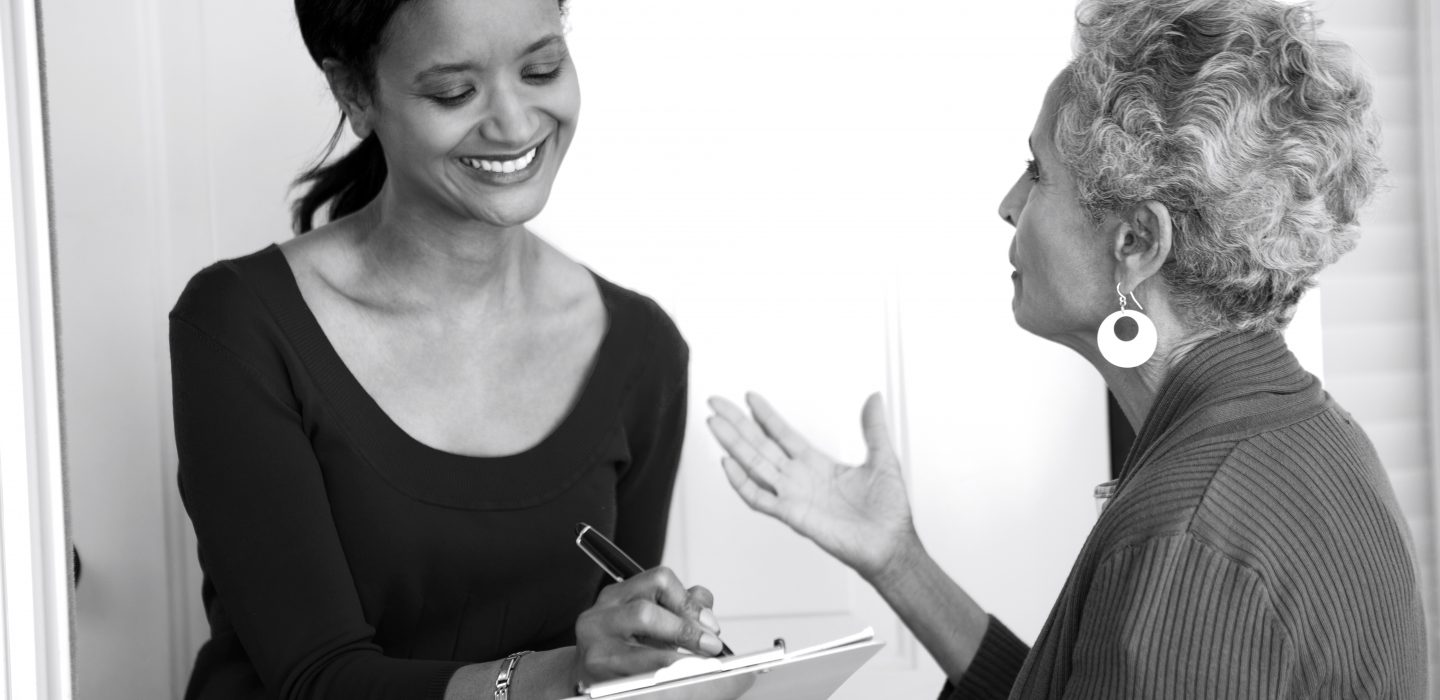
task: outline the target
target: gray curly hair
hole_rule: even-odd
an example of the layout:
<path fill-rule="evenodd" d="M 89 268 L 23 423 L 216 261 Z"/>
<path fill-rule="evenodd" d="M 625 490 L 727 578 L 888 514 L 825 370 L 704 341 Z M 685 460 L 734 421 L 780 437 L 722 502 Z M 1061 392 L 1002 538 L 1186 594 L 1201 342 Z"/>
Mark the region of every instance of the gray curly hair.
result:
<path fill-rule="evenodd" d="M 1176 306 L 1199 332 L 1282 328 L 1316 273 L 1356 245 L 1358 210 L 1370 199 L 1384 170 L 1378 158 L 1379 130 L 1371 109 L 1371 90 L 1343 43 L 1316 38 L 1318 24 L 1308 7 L 1269 0 L 1083 0 L 1077 12 L 1076 54 L 1061 81 L 1062 99 L 1056 115 L 1055 144 L 1079 185 L 1081 202 L 1096 220 L 1149 200 L 1167 205 L 1174 221 L 1172 254 L 1161 270 Z"/>

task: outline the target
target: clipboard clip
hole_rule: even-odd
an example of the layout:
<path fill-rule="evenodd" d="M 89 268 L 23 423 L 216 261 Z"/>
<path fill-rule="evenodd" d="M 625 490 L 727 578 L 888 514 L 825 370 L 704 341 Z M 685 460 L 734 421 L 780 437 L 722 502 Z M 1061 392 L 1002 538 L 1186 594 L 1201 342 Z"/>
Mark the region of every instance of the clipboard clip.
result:
<path fill-rule="evenodd" d="M 775 638 L 773 642 L 773 650 L 778 650 L 782 658 L 786 655 L 786 644 L 784 638 Z M 769 667 L 760 669 L 757 673 L 764 674 L 769 673 L 770 669 Z"/>

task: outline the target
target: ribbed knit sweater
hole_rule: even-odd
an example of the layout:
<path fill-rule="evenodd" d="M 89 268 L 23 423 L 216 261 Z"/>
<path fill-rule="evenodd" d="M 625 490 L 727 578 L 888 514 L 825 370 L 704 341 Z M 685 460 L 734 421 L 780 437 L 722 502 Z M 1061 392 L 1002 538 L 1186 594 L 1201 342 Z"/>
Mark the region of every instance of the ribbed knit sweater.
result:
<path fill-rule="evenodd" d="M 992 698 L 1423 698 L 1427 690 L 1425 636 L 1414 548 L 1385 473 L 1366 435 L 1298 364 L 1277 333 L 1240 333 L 1210 339 L 1183 358 L 1166 381 L 1127 458 L 1116 491 L 1087 540 L 1032 650 L 992 617 L 980 650 L 963 678 L 942 690 L 941 700 Z"/>

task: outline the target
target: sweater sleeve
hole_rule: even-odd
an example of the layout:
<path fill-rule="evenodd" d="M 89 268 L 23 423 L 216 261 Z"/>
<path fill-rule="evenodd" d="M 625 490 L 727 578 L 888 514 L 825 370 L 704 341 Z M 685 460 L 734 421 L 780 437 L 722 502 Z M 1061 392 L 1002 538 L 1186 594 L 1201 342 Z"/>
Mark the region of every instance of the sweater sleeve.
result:
<path fill-rule="evenodd" d="M 459 663 L 386 658 L 365 619 L 332 516 L 319 464 L 309 442 L 283 365 L 273 353 L 238 350 L 216 338 L 256 313 L 237 304 L 236 279 L 216 289 L 216 273 L 192 283 L 171 318 L 170 334 L 175 425 L 181 495 L 197 536 L 203 567 L 218 605 L 226 611 L 234 632 L 270 695 L 281 698 L 440 698 Z"/>
<path fill-rule="evenodd" d="M 646 300 L 650 312 L 656 315 L 651 354 L 630 396 L 632 420 L 628 421 L 627 428 L 631 461 L 617 483 L 617 508 L 616 543 L 648 569 L 660 564 L 665 544 L 671 500 L 680 460 L 686 425 L 688 398 L 688 347 L 669 317 L 652 302 Z"/>
<path fill-rule="evenodd" d="M 1191 534 L 1153 539 L 1115 551 L 1097 569 L 1084 603 L 1084 612 L 1072 658 L 1073 669 L 1064 698 L 1287 698 L 1295 660 L 1294 651 L 1273 610 L 1267 588 L 1253 570 L 1219 552 Z"/>
<path fill-rule="evenodd" d="M 1030 649 L 994 616 L 990 616 L 986 631 L 975 656 L 958 682 L 946 682 L 937 700 L 1001 700 L 1007 698 Z"/>

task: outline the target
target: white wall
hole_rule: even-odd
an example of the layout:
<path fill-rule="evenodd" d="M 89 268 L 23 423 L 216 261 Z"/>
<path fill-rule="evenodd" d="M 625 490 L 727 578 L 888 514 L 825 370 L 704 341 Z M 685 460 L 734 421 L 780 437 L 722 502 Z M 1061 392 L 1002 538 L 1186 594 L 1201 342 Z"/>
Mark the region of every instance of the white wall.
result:
<path fill-rule="evenodd" d="M 1025 144 L 1045 88 L 1068 56 L 1072 4 L 1066 0 L 1024 4 L 905 2 L 878 13 L 872 3 L 755 2 L 727 4 L 726 10 L 649 0 L 573 5 L 571 41 L 585 89 L 585 115 L 563 175 L 537 227 L 584 260 L 659 298 L 685 328 L 691 300 L 718 293 L 741 294 L 789 275 L 798 311 L 777 299 L 772 313 L 789 319 L 790 332 L 761 342 L 808 343 L 811 327 L 832 327 L 817 315 L 827 299 L 848 293 L 831 282 L 838 270 L 858 287 L 895 284 L 902 301 L 908 428 L 917 523 L 938 558 L 1027 637 L 1036 634 L 1094 515 L 1090 491 L 1105 475 L 1103 384 L 1070 352 L 1029 337 L 1013 326 L 1007 251 L 1012 230 L 995 211 L 1029 156 Z M 707 389 L 733 396 L 752 388 L 772 395 L 815 431 L 825 431 L 836 454 L 859 456 L 858 401 L 833 408 L 805 402 L 799 366 L 748 366 L 739 382 Z M 613 174 L 638 151 L 665 176 L 633 180 Z M 693 466 L 717 499 L 730 498 L 711 461 L 695 458 Z M 976 575 L 980 562 L 1015 562 L 1007 576 Z M 817 344 L 844 343 L 867 332 L 858 313 L 852 332 Z M 679 263 L 697 255 L 720 262 L 697 269 Z M 687 435 L 690 444 L 711 441 L 699 425 Z M 1081 523 L 1060 532 L 1044 523 Z M 1016 562 L 1015 549 L 1035 553 Z"/>

